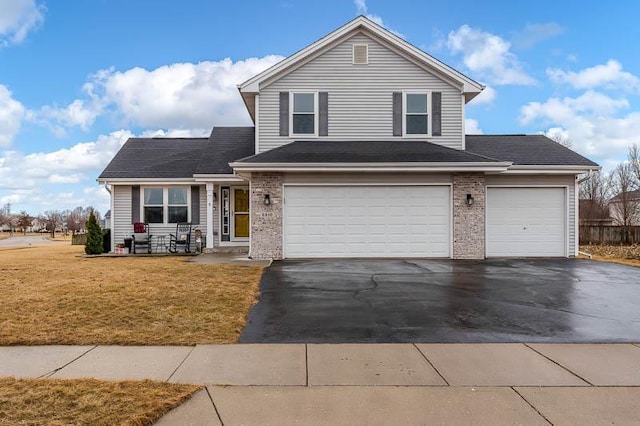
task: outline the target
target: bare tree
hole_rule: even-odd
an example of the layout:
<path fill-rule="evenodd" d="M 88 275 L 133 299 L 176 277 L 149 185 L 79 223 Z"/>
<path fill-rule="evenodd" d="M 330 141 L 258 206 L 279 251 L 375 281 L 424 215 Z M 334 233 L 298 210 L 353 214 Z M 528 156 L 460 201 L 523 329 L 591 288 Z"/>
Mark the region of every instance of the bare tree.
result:
<path fill-rule="evenodd" d="M 637 186 L 640 186 L 640 148 L 638 144 L 634 144 L 629 148 L 628 157 L 629 163 L 631 164 L 633 171 L 635 175 L 636 183 Z"/>
<path fill-rule="evenodd" d="M 619 226 L 624 227 L 625 236 L 628 237 L 629 227 L 640 221 L 640 199 L 638 196 L 636 177 L 631 162 L 625 162 L 618 165 L 612 173 L 612 177 L 613 187 L 617 195 L 615 195 L 609 202 L 611 215 Z"/>
<path fill-rule="evenodd" d="M 34 218 L 25 211 L 23 209 L 17 216 L 16 224 L 19 229 L 26 235 L 27 231 L 32 225 L 32 223 Z"/>
<path fill-rule="evenodd" d="M 47 229 L 51 234 L 52 238 L 55 238 L 55 233 L 57 228 L 61 227 L 63 223 L 63 216 L 61 212 L 56 210 L 49 211 L 45 211 L 44 215 L 44 219 L 46 224 Z"/>
<path fill-rule="evenodd" d="M 553 134 L 546 136 L 548 137 L 552 140 L 563 146 L 567 148 L 572 149 L 573 145 L 573 141 L 567 136 L 564 135 L 560 133 L 553 133 Z"/>
<path fill-rule="evenodd" d="M 579 217 L 581 221 L 584 220 L 593 223 L 602 223 L 602 221 L 610 217 L 608 205 L 608 200 L 611 198 L 612 192 L 611 176 L 599 171 L 592 173 L 580 183 L 579 193 L 580 207 Z"/>

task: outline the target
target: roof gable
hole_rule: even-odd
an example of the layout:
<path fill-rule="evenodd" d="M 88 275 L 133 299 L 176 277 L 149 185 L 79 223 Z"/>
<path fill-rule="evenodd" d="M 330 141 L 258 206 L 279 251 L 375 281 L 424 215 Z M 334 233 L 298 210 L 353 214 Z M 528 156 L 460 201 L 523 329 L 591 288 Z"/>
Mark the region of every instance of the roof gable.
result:
<path fill-rule="evenodd" d="M 441 62 L 387 30 L 364 16 L 360 16 L 303 49 L 297 52 L 238 86 L 241 93 L 258 93 L 261 83 L 286 75 L 310 59 L 316 56 L 359 31 L 363 31 L 368 35 L 381 42 L 412 61 L 460 85 L 467 101 L 479 94 L 485 87 L 456 70 Z"/>

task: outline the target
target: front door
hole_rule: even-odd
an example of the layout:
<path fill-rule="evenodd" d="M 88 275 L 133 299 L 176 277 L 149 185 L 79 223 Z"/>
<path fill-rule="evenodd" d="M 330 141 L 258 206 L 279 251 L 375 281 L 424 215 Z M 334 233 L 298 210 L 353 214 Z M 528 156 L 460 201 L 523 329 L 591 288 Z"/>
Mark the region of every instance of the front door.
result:
<path fill-rule="evenodd" d="M 249 191 L 248 187 L 231 187 L 231 201 L 232 209 L 231 213 L 232 223 L 232 230 L 231 241 L 248 241 L 249 237 L 249 224 L 250 220 L 249 215 Z"/>

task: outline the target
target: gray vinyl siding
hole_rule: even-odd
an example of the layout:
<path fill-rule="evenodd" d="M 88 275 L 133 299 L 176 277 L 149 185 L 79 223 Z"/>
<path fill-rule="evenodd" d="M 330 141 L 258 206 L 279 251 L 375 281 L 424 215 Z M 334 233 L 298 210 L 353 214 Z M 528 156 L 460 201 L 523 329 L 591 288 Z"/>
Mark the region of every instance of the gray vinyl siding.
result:
<path fill-rule="evenodd" d="M 567 186 L 568 192 L 568 235 L 569 255 L 574 256 L 576 248 L 576 239 L 575 234 L 576 228 L 575 177 L 571 175 L 545 176 L 544 175 L 534 176 L 510 176 L 488 175 L 485 178 L 486 185 L 494 185 L 507 186 L 511 185 L 518 186 L 543 186 L 547 185 L 552 186 Z"/>
<path fill-rule="evenodd" d="M 413 91 L 437 91 L 442 93 L 442 136 L 424 139 L 446 146 L 458 149 L 463 148 L 463 118 L 461 88 L 454 86 L 406 59 L 380 43 L 362 34 L 356 34 L 286 75 L 260 88 L 259 105 L 259 152 L 263 152 L 300 139 L 280 136 L 279 104 L 280 92 L 295 91 L 327 91 L 329 107 L 328 116 L 328 136 L 319 138 L 325 140 L 402 140 L 402 136 L 393 136 L 392 92 Z M 369 44 L 369 65 L 352 65 L 352 46 L 356 42 Z"/>
<path fill-rule="evenodd" d="M 133 230 L 131 211 L 131 197 L 132 195 L 131 186 L 119 185 L 113 185 L 114 208 L 112 214 L 114 218 L 114 228 L 112 231 L 113 244 L 120 244 L 124 243 L 124 238 L 130 238 Z M 200 225 L 193 225 L 193 231 L 198 227 L 201 231 L 205 237 L 207 228 L 206 223 L 207 204 L 206 201 L 206 189 L 204 185 L 200 185 Z M 167 244 L 169 240 L 169 234 L 175 234 L 176 229 L 176 225 L 151 224 L 151 235 L 165 235 Z M 214 233 L 217 228 L 217 222 L 216 215 L 214 215 Z M 195 240 L 193 232 L 192 234 L 192 249 L 195 249 Z M 217 244 L 217 238 L 213 239 Z"/>

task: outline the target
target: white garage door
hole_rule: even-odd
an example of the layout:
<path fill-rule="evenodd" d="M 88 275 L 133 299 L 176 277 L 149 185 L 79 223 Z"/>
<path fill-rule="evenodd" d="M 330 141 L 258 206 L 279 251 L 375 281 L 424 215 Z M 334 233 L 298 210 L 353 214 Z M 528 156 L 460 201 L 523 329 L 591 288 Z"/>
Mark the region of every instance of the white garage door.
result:
<path fill-rule="evenodd" d="M 450 257 L 450 198 L 448 186 L 286 186 L 285 191 L 284 218 L 284 256 L 290 258 L 319 257 Z"/>
<path fill-rule="evenodd" d="M 566 196 L 564 188 L 487 188 L 486 213 L 487 218 L 486 245 L 487 256 L 543 257 L 566 257 L 566 239 L 567 235 L 566 224 Z"/>

